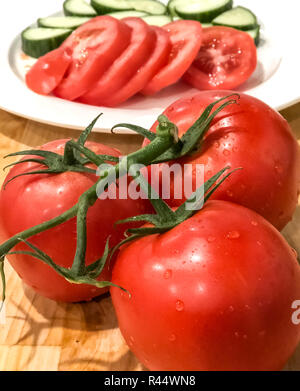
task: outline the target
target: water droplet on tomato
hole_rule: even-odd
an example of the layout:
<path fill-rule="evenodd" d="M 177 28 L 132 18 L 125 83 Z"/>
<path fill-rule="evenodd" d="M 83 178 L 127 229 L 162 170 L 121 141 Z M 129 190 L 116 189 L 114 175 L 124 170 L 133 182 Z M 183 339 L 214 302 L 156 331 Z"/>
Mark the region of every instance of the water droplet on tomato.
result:
<path fill-rule="evenodd" d="M 164 276 L 165 279 L 170 279 L 172 276 L 172 270 L 169 269 L 165 271 Z"/>
<path fill-rule="evenodd" d="M 279 174 L 282 174 L 283 172 L 283 167 L 282 166 L 277 164 L 278 165 L 274 165 L 276 166 L 274 167 L 276 172 Z"/>
<path fill-rule="evenodd" d="M 234 312 L 234 307 L 232 305 L 228 307 L 229 311 L 230 312 Z"/>
<path fill-rule="evenodd" d="M 240 337 L 239 331 L 238 333 L 237 330 L 234 334 L 235 337 L 238 338 Z"/>
<path fill-rule="evenodd" d="M 169 336 L 169 340 L 170 342 L 174 342 L 176 339 L 176 335 L 174 334 L 172 334 Z"/>
<path fill-rule="evenodd" d="M 184 310 L 184 304 L 181 300 L 177 300 L 175 305 L 176 309 L 176 311 L 180 312 Z"/>
<path fill-rule="evenodd" d="M 217 239 L 213 236 L 209 236 L 207 239 L 208 242 L 211 243 L 215 241 Z"/>
<path fill-rule="evenodd" d="M 231 190 L 227 190 L 226 192 L 229 197 L 233 197 L 233 192 Z"/>
<path fill-rule="evenodd" d="M 227 234 L 226 238 L 227 236 L 227 239 L 238 239 L 240 237 L 240 233 L 237 231 L 231 231 Z"/>
<path fill-rule="evenodd" d="M 254 226 L 258 226 L 258 223 L 256 221 L 252 221 L 251 224 Z"/>
<path fill-rule="evenodd" d="M 230 151 L 228 149 L 224 149 L 223 151 L 223 155 L 225 156 L 229 156 L 230 155 Z"/>

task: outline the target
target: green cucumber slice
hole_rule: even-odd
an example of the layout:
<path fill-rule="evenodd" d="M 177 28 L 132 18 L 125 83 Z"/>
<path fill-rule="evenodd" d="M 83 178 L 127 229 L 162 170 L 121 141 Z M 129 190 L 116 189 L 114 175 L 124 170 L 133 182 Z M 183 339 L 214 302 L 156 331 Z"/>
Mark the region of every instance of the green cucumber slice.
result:
<path fill-rule="evenodd" d="M 173 21 L 172 17 L 167 15 L 161 15 L 157 16 L 155 15 L 152 15 L 148 16 L 142 17 L 143 20 L 150 25 L 157 26 L 159 26 L 160 27 L 170 23 Z"/>
<path fill-rule="evenodd" d="M 39 18 L 37 22 L 39 27 L 51 28 L 70 29 L 74 30 L 84 23 L 90 20 L 92 18 L 86 17 L 81 17 L 67 16 L 65 17 L 53 17 Z"/>
<path fill-rule="evenodd" d="M 176 12 L 174 2 L 175 4 L 176 0 L 169 0 L 168 4 L 167 5 L 167 9 L 169 14 L 173 17 L 174 17 L 178 16 Z"/>
<path fill-rule="evenodd" d="M 118 19 L 122 19 L 128 17 L 142 17 L 150 15 L 144 12 L 131 10 L 129 11 L 125 11 L 109 13 L 108 15 L 109 15 Z"/>
<path fill-rule="evenodd" d="M 260 39 L 260 26 L 258 25 L 257 27 L 251 30 L 245 31 L 247 33 L 253 38 L 256 46 L 258 46 Z"/>
<path fill-rule="evenodd" d="M 21 35 L 22 43 L 22 48 L 25 54 L 35 58 L 38 58 L 44 55 L 50 51 L 55 49 L 59 47 L 64 40 L 72 33 L 72 29 L 58 29 L 44 28 L 39 27 L 35 28 L 29 28 L 23 31 Z"/>
<path fill-rule="evenodd" d="M 215 18 L 219 15 L 228 10 L 232 8 L 233 0 L 175 0 L 171 5 L 175 10 L 176 14 L 184 19 L 197 20 L 204 23 L 209 23 Z"/>
<path fill-rule="evenodd" d="M 94 8 L 83 0 L 66 0 L 63 4 L 64 14 L 67 16 L 77 16 L 90 17 L 97 16 L 97 14 Z"/>
<path fill-rule="evenodd" d="M 246 8 L 238 6 L 230 10 L 223 13 L 214 19 L 212 22 L 215 25 L 219 25 L 236 28 L 242 30 L 250 30 L 256 28 L 257 24 L 257 19 L 253 12 Z"/>
<path fill-rule="evenodd" d="M 166 13 L 166 6 L 160 2 L 156 0 L 91 0 L 92 5 L 100 15 L 114 12 L 131 10 L 140 11 L 150 14 L 157 15 L 161 15 Z"/>

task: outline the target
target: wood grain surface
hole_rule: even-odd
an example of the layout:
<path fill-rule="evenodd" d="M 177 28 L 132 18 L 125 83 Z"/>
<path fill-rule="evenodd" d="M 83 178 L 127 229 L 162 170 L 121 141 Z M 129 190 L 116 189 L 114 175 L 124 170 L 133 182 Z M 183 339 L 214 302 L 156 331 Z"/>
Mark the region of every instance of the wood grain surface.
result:
<path fill-rule="evenodd" d="M 138 370 L 144 369 L 129 349 L 123 339 L 118 328 L 116 317 L 110 299 L 108 295 L 85 304 L 67 304 L 57 303 L 37 295 L 33 290 L 24 285 L 10 266 L 6 262 L 7 286 L 6 319 L 5 325 L 0 323 L 0 371 L 21 370 L 35 371 L 44 370 L 111 370 L 115 371 Z M 52 140 L 59 138 L 77 138 L 80 132 L 41 124 L 15 116 L 0 110 L 0 182 L 2 183 L 5 175 L 2 168 L 13 160 L 4 162 L 2 158 L 9 153 L 38 146 Z M 141 138 L 137 136 L 131 136 L 104 134 L 92 134 L 91 139 L 118 148 L 125 154 L 138 148 L 141 143 Z M 293 247 L 300 253 L 300 205 L 292 222 L 284 230 L 285 236 Z M 295 135 L 300 141 L 300 103 L 282 112 L 291 125 Z M 300 345 L 285 369 L 289 370 L 300 370 Z"/>

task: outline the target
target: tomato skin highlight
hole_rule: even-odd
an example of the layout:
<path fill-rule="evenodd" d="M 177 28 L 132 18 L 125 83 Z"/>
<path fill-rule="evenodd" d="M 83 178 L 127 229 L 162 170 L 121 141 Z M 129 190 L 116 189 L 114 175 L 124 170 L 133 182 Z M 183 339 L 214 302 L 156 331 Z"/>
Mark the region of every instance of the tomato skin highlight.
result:
<path fill-rule="evenodd" d="M 167 32 L 159 27 L 152 26 L 152 28 L 155 32 L 156 36 L 156 41 L 154 49 L 146 63 L 142 65 L 135 75 L 120 89 L 113 94 L 107 97 L 104 101 L 104 106 L 115 106 L 119 105 L 127 100 L 134 95 L 139 92 L 156 73 L 160 69 L 165 65 L 168 59 L 169 54 L 171 50 L 171 43 Z"/>
<path fill-rule="evenodd" d="M 111 96 L 115 92 L 122 88 L 127 83 L 129 79 L 133 77 L 140 67 L 144 65 L 153 49 L 155 45 L 156 35 L 153 29 L 145 22 L 139 18 L 130 17 L 122 19 L 122 22 L 131 28 L 131 40 L 128 46 L 115 61 L 98 80 L 87 93 L 80 97 L 79 102 L 95 105 L 101 105 L 105 104 L 105 100 Z"/>
<path fill-rule="evenodd" d="M 2 243 L 19 232 L 56 217 L 76 204 L 81 194 L 92 186 L 100 178 L 91 174 L 66 172 L 59 174 L 44 174 L 30 175 L 17 178 L 2 188 L 0 195 L 0 238 Z M 118 199 L 98 200 L 89 210 L 87 216 L 87 245 L 86 264 L 91 264 L 102 256 L 106 241 L 111 234 L 110 245 L 115 245 L 123 239 L 124 232 L 129 226 L 114 226 L 116 221 L 152 210 L 147 200 L 122 200 Z M 92 286 L 72 284 L 68 282 L 47 265 L 36 259 L 26 255 L 8 255 L 8 260 L 24 282 L 41 295 L 57 301 L 72 302 L 87 301 L 106 292 L 108 289 L 99 289 Z M 59 226 L 27 239 L 51 257 L 54 262 L 64 267 L 71 267 L 74 258 L 76 246 L 76 219 L 73 218 Z M 24 163 L 13 167 L 7 177 L 6 182 L 15 175 L 42 168 L 38 163 Z M 96 143 L 87 142 L 86 146 L 98 154 L 110 154 L 117 157 L 121 155 L 118 150 Z M 42 149 L 48 150 L 62 154 L 67 140 L 57 140 L 43 146 Z M 108 264 L 98 279 L 106 281 L 111 281 L 111 270 Z M 23 243 L 16 245 L 15 250 L 28 250 L 27 246 Z"/>
<path fill-rule="evenodd" d="M 237 30 L 233 28 L 218 26 L 203 28 L 203 43 L 196 59 L 183 77 L 186 82 L 192 86 L 200 90 L 234 89 L 244 83 L 252 74 L 255 70 L 257 65 L 257 50 L 253 38 L 249 36 L 246 32 Z"/>
<path fill-rule="evenodd" d="M 163 27 L 169 34 L 172 46 L 168 64 L 163 67 L 143 89 L 142 93 L 146 95 L 152 95 L 166 87 L 170 86 L 178 81 L 188 69 L 194 60 L 201 46 L 202 40 L 202 27 L 199 22 L 188 20 L 179 20 L 163 26 Z"/>
<path fill-rule="evenodd" d="M 71 49 L 58 48 L 39 58 L 37 61 L 26 74 L 26 83 L 28 87 L 33 91 L 39 94 L 46 95 L 50 94 L 59 84 L 63 78 L 69 67 L 72 62 L 72 53 Z"/>
<path fill-rule="evenodd" d="M 73 61 L 68 73 L 57 88 L 54 90 L 54 94 L 58 97 L 69 100 L 75 100 L 88 91 L 101 76 L 124 50 L 128 45 L 130 40 L 131 32 L 130 28 L 122 21 L 106 15 L 96 17 L 85 23 L 73 32 L 62 45 L 63 48 L 71 48 L 73 52 Z"/>
<path fill-rule="evenodd" d="M 213 194 L 212 199 L 225 200 L 240 204 L 257 212 L 273 224 L 280 231 L 291 220 L 297 205 L 300 185 L 300 153 L 298 144 L 286 120 L 277 112 L 256 98 L 241 93 L 239 103 L 228 106 L 217 115 L 205 137 L 199 150 L 190 156 L 186 156 L 175 163 L 193 165 L 193 189 L 196 189 L 195 178 L 196 164 L 203 164 L 205 181 L 228 165 L 233 169 L 242 168 L 223 183 L 221 187 Z M 178 128 L 181 137 L 199 117 L 206 107 L 220 98 L 230 95 L 233 91 L 224 91 L 204 91 L 190 98 L 180 99 L 166 109 L 164 113 Z M 182 178 L 179 173 L 171 182 L 171 199 L 166 201 L 173 207 L 179 206 L 183 201 L 174 198 L 174 187 L 179 186 Z M 155 132 L 158 123 L 155 123 L 151 130 Z M 151 170 L 160 169 L 158 165 Z"/>
<path fill-rule="evenodd" d="M 165 234 L 149 236 L 138 240 L 122 248 L 113 270 L 113 282 L 121 285 L 130 291 L 131 296 L 111 287 L 112 298 L 121 331 L 130 348 L 149 370 L 210 370 L 280 370 L 298 345 L 300 338 L 300 326 L 292 323 L 292 303 L 300 298 L 300 269 L 294 252 L 274 227 L 254 212 L 241 206 L 223 201 L 210 201 L 196 215 Z"/>

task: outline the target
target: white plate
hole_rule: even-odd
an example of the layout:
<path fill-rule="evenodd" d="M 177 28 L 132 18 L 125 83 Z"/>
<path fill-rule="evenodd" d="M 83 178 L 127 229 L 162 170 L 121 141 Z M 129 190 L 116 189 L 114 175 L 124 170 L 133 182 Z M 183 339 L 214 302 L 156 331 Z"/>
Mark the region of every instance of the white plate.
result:
<path fill-rule="evenodd" d="M 0 107 L 10 112 L 41 122 L 69 128 L 82 129 L 101 112 L 105 113 L 98 125 L 97 131 L 107 132 L 117 122 L 128 122 L 146 127 L 150 126 L 163 109 L 180 97 L 190 95 L 199 92 L 181 83 L 169 88 L 151 98 L 135 97 L 118 108 L 102 108 L 66 101 L 51 96 L 47 97 L 38 95 L 30 91 L 24 83 L 24 63 L 21 59 L 20 31 L 35 22 L 38 17 L 48 16 L 56 13 L 62 9 L 63 0 L 17 0 L 6 2 L 2 6 L 2 15 L 0 29 Z M 251 78 L 239 89 L 264 101 L 274 108 L 282 109 L 300 100 L 300 52 L 298 46 L 300 4 L 300 0 L 287 0 L 283 3 L 279 1 L 255 0 L 235 0 L 235 5 L 244 5 L 252 9 L 257 15 L 262 25 L 262 41 L 258 51 L 258 66 Z"/>

